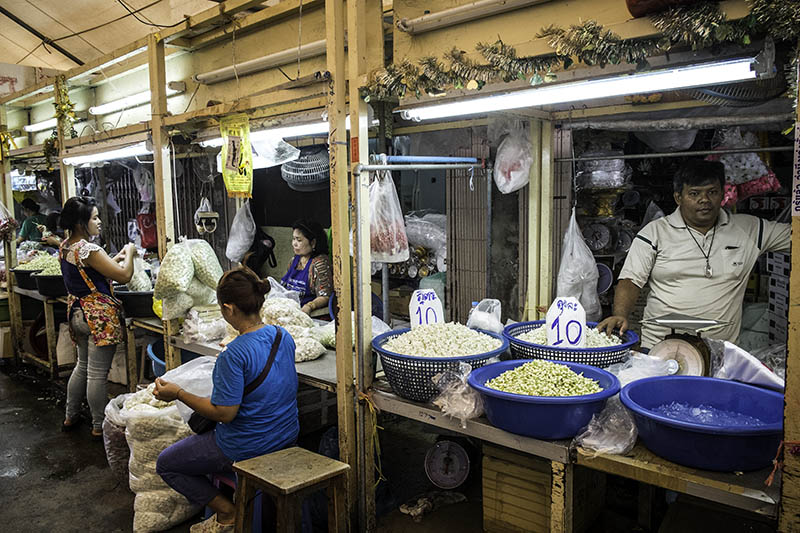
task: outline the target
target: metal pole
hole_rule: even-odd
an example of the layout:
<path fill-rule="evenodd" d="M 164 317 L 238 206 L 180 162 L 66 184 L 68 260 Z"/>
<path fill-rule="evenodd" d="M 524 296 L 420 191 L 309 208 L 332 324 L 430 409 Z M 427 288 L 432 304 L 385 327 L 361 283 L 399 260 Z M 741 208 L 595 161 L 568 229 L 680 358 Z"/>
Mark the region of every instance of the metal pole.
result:
<path fill-rule="evenodd" d="M 383 321 L 387 324 L 391 326 L 390 319 L 389 289 L 389 269 L 387 263 L 382 263 L 382 294 L 383 316 Z"/>
<path fill-rule="evenodd" d="M 485 298 L 491 298 L 491 271 L 492 249 L 492 193 L 493 169 L 490 167 L 486 169 L 487 185 L 487 242 L 486 246 L 487 250 L 486 277 L 486 291 Z"/>
<path fill-rule="evenodd" d="M 358 165 L 355 169 L 356 172 L 387 170 L 397 171 L 410 170 L 446 170 L 469 169 L 476 169 L 483 168 L 481 164 L 460 164 L 404 164 L 368 165 Z"/>
<path fill-rule="evenodd" d="M 712 155 L 716 154 L 720 155 L 746 153 L 771 152 L 786 152 L 794 150 L 792 146 L 781 146 L 779 147 L 745 148 L 737 149 L 712 150 L 696 151 L 668 152 L 644 154 L 630 154 L 615 156 L 582 157 L 570 158 L 558 158 L 554 160 L 557 162 L 571 162 L 609 160 L 621 159 L 626 160 L 630 159 L 634 160 L 671 157 L 682 157 L 708 155 Z"/>

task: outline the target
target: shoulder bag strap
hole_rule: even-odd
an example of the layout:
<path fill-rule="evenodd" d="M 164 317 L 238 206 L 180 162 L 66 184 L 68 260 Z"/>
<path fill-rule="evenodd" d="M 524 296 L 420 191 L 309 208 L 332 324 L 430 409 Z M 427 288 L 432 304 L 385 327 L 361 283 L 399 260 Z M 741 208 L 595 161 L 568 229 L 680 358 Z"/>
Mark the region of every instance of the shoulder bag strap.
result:
<path fill-rule="evenodd" d="M 276 326 L 276 336 L 271 349 L 268 360 L 264 368 L 258 377 L 244 388 L 243 398 L 252 392 L 260 386 L 266 378 L 270 371 L 273 364 L 282 339 L 282 332 L 280 328 Z"/>

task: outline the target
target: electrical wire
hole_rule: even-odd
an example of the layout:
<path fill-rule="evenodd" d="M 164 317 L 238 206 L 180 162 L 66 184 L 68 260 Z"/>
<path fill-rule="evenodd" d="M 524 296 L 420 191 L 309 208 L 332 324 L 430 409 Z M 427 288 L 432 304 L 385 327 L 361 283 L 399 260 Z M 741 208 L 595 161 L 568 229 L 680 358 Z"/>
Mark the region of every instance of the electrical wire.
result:
<path fill-rule="evenodd" d="M 164 25 L 146 21 L 148 20 L 143 20 L 137 15 L 138 11 L 133 10 L 122 0 L 116 0 L 122 6 L 123 6 L 126 11 L 138 21 L 143 24 L 146 25 L 159 28 L 173 28 L 185 23 L 185 20 L 182 20 L 176 23 L 169 25 Z M 144 17 L 144 15 L 141 16 Z"/>
<path fill-rule="evenodd" d="M 50 42 L 56 42 L 74 37 L 97 30 L 129 17 L 132 14 L 126 14 L 110 21 L 103 23 L 87 29 L 76 32 L 50 40 Z M 164 0 L 156 0 L 134 11 L 134 13 L 138 13 L 156 5 Z"/>

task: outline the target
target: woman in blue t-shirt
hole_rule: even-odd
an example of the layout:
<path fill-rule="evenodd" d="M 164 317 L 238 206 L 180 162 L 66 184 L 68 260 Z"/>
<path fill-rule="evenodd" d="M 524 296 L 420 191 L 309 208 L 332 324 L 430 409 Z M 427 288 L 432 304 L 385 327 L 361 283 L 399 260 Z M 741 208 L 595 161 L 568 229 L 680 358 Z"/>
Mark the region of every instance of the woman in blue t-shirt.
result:
<path fill-rule="evenodd" d="M 297 401 L 297 377 L 294 361 L 295 344 L 290 335 L 280 327 L 263 325 L 259 314 L 270 285 L 259 279 L 253 271 L 244 266 L 224 273 L 217 287 L 217 296 L 223 317 L 240 333 L 219 355 L 213 373 L 213 390 L 210 398 L 196 396 L 171 383 L 157 378 L 154 394 L 159 400 L 170 401 L 178 399 L 199 414 L 218 423 L 214 430 L 188 437 L 169 447 L 160 454 L 157 463 L 157 472 L 168 485 L 194 503 L 212 508 L 217 513 L 209 519 L 192 527 L 190 531 L 234 531 L 235 508 L 231 500 L 221 494 L 210 481 L 207 475 L 231 471 L 232 463 L 269 453 L 293 445 L 299 432 Z M 265 369 L 277 336 L 279 344 L 274 361 L 262 383 L 245 395 L 245 388 L 256 381 Z"/>

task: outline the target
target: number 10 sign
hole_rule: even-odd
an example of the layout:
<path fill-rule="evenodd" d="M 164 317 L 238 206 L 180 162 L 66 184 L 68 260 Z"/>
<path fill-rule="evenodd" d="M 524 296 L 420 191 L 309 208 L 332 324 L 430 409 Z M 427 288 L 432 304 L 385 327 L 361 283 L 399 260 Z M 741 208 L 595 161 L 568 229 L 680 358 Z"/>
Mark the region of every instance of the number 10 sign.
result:
<path fill-rule="evenodd" d="M 583 308 L 578 299 L 571 297 L 562 297 L 554 299 L 546 315 L 547 339 L 548 345 L 573 348 L 583 348 L 585 344 L 586 316 Z"/>
<path fill-rule="evenodd" d="M 409 306 L 409 310 L 412 328 L 420 325 L 433 324 L 443 322 L 444 318 L 442 304 L 436 293 L 433 289 L 420 289 L 413 292 Z"/>

